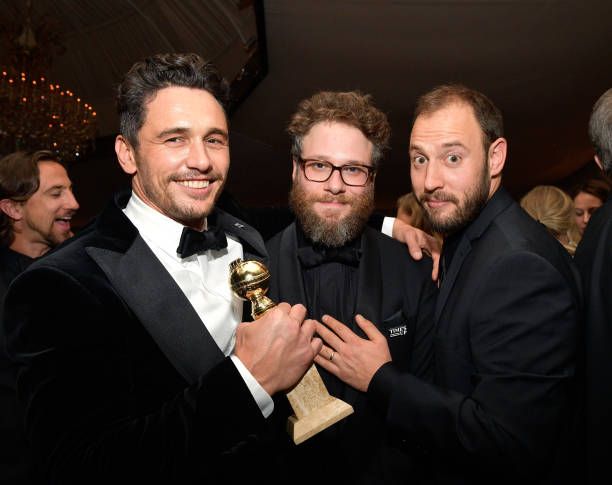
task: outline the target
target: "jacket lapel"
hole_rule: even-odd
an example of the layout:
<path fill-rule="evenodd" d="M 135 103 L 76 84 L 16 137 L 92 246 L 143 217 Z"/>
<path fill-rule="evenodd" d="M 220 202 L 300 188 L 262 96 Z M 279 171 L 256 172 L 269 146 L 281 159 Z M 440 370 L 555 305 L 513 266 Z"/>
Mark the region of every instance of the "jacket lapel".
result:
<path fill-rule="evenodd" d="M 161 350 L 182 376 L 191 384 L 225 357 L 222 353 L 193 308 L 171 276 L 159 261 L 118 206 L 110 207 L 110 214 L 103 214 L 99 223 L 101 232 L 123 237 L 113 248 L 95 247 L 87 247 L 86 251 L 98 265 L 129 309 L 150 334 Z M 126 234 L 133 238 L 131 242 L 125 239 Z M 115 225 L 110 228 L 107 223 L 112 221 Z"/>
<path fill-rule="evenodd" d="M 434 322 L 437 323 L 444 307 L 453 287 L 458 274 L 465 259 L 471 250 L 471 241 L 464 235 L 461 240 L 454 256 L 453 256 L 451 265 L 447 272 L 441 285 L 435 309 Z"/>
<path fill-rule="evenodd" d="M 301 303 L 306 306 L 307 300 L 303 282 L 303 278 L 301 266 L 297 254 L 297 237 L 295 223 L 291 223 L 282 233 L 277 257 L 275 258 L 278 262 L 271 271 L 277 274 L 272 274 L 272 278 L 277 282 L 276 289 L 277 295 L 282 295 L 282 300 L 292 304 Z"/>
<path fill-rule="evenodd" d="M 436 305 L 434 321 L 437 324 L 463 264 L 465 260 L 472 250 L 473 242 L 480 238 L 482 235 L 493 222 L 497 216 L 514 202 L 512 198 L 502 186 L 492 196 L 476 219 L 466 228 L 455 254 L 452 259 L 451 265 L 442 283 Z"/>
<path fill-rule="evenodd" d="M 356 306 L 356 313 L 360 314 L 373 323 L 380 331 L 383 317 L 382 308 L 382 270 L 378 248 L 373 233 L 374 230 L 366 227 L 361 239 L 361 247 L 362 253 L 359 264 L 358 287 Z M 359 399 L 363 398 L 363 394 L 350 386 L 344 384 L 342 395 L 340 397 L 348 403 L 354 406 Z M 356 334 L 363 338 L 367 338 L 365 334 L 353 319 L 351 322 L 345 322 Z"/>
<path fill-rule="evenodd" d="M 379 326 L 383 318 L 382 311 L 382 270 L 378 248 L 373 231 L 375 231 L 367 226 L 362 236 L 362 241 L 361 245 L 362 253 L 359 266 L 358 287 L 356 311 L 372 322 Z M 354 321 L 349 323 L 355 332 L 362 337 L 366 337 Z"/>
<path fill-rule="evenodd" d="M 264 242 L 261 236 L 256 230 L 239 219 L 219 209 L 215 209 L 214 214 L 220 227 L 227 233 L 239 239 L 243 247 L 244 259 L 256 259 L 262 261 L 267 260 L 267 253 Z"/>

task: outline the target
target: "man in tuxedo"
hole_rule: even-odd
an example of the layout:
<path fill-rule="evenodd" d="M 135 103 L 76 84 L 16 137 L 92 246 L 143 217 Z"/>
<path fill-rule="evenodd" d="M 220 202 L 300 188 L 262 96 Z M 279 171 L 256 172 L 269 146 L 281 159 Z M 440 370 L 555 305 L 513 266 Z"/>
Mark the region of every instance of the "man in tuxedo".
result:
<path fill-rule="evenodd" d="M 435 361 L 434 384 L 428 383 L 409 372 L 400 372 L 389 362 L 387 344 L 372 322 L 357 321 L 368 337 L 364 338 L 326 317 L 317 330 L 326 343 L 315 361 L 353 387 L 364 392 L 386 411 L 387 426 L 402 436 L 408 446 L 423 450 L 430 463 L 433 483 L 454 484 L 515 483 L 562 483 L 567 476 L 562 466 L 572 462 L 565 456 L 573 422 L 580 301 L 577 278 L 568 253 L 542 226 L 525 214 L 500 185 L 507 149 L 500 112 L 485 95 L 457 84 L 438 87 L 418 100 L 410 141 L 411 177 L 414 191 L 434 231 L 444 235 L 440 288 L 435 311 L 434 357 Z M 325 358 L 334 351 L 334 360 Z"/>
<path fill-rule="evenodd" d="M 585 321 L 586 437 L 587 484 L 601 483 L 601 477 L 609 476 L 609 441 L 612 434 L 612 420 L 610 412 L 612 407 L 612 316 L 612 196 L 597 210 L 590 220 L 575 255 L 575 261 L 581 274 L 585 298 Z M 589 134 L 595 150 L 595 159 L 606 175 L 612 176 L 612 89 L 608 89 L 594 105 L 589 124 Z"/>
<path fill-rule="evenodd" d="M 294 385 L 309 366 L 321 343 L 313 337 L 315 323 L 304 320 L 305 308 L 281 303 L 257 322 L 242 323 L 242 302 L 232 295 L 228 283 L 229 263 L 237 257 L 266 258 L 262 238 L 242 222 L 213 208 L 225 181 L 229 165 L 228 127 L 223 105 L 227 86 L 213 66 L 194 54 L 162 54 L 134 64 L 119 86 L 117 100 L 121 129 L 114 145 L 120 165 L 132 178 L 132 193 L 118 195 L 96 221 L 63 247 L 33 265 L 16 279 L 6 298 L 6 325 L 9 351 L 22 368 L 17 390 L 25 411 L 25 424 L 34 459 L 45 483 L 244 483 L 244 476 L 257 483 L 260 474 L 268 476 L 266 456 L 260 456 L 258 444 L 273 406 L 272 395 Z"/>
<path fill-rule="evenodd" d="M 403 245 L 366 225 L 374 207 L 374 186 L 377 171 L 390 136 L 390 128 L 386 115 L 373 105 L 371 97 L 357 92 L 320 92 L 301 102 L 287 129 L 292 139 L 292 186 L 288 200 L 297 220 L 268 242 L 271 278 L 269 293 L 272 299 L 305 304 L 310 318 L 318 319 L 331 314 L 342 327 L 356 329 L 355 319 L 366 318 L 374 322 L 389 350 L 387 356 L 398 372 L 411 372 L 423 378 L 430 367 L 433 312 L 436 289 L 431 279 L 431 259 L 416 261 L 411 258 Z M 299 474 L 291 473 L 290 482 L 309 484 L 322 479 L 336 483 L 414 483 L 415 479 L 410 460 L 399 449 L 393 438 L 384 429 L 384 411 L 375 407 L 363 392 L 351 388 L 323 369 L 321 375 L 330 394 L 353 405 L 355 413 L 299 445 L 288 444 L 282 459 L 290 470 L 301 469 Z M 323 356 L 329 362 L 334 362 L 335 354 L 331 351 Z"/>
<path fill-rule="evenodd" d="M 0 324 L 2 317 L 5 295 L 11 282 L 36 259 L 71 236 L 70 220 L 79 207 L 72 191 L 72 185 L 65 168 L 51 151 L 42 150 L 34 152 L 15 152 L 0 159 Z M 4 484 L 27 483 L 27 468 L 25 464 L 25 440 L 21 427 L 22 420 L 17 410 L 15 395 L 17 367 L 6 355 L 4 334 L 0 327 L 0 476 Z"/>

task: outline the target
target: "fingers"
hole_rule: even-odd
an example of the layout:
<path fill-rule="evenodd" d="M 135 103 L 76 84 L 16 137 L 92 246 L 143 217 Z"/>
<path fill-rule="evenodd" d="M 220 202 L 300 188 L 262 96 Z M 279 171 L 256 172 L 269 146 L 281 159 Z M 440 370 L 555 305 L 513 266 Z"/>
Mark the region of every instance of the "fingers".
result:
<path fill-rule="evenodd" d="M 313 355 L 315 355 L 315 358 L 320 353 L 323 346 L 323 341 L 319 338 L 313 338 L 310 343 L 311 347 L 313 351 Z"/>
<path fill-rule="evenodd" d="M 306 319 L 302 324 L 300 330 L 307 339 L 310 340 L 312 339 L 316 331 L 316 321 L 311 319 Z"/>
<path fill-rule="evenodd" d="M 417 230 L 415 229 L 406 235 L 406 244 L 408 245 L 408 249 L 410 254 L 413 259 L 418 260 L 422 259 L 423 255 L 423 251 L 422 248 L 423 244 L 419 237 L 419 234 L 415 232 Z"/>
<path fill-rule="evenodd" d="M 314 336 L 316 329 L 316 321 L 311 319 L 306 319 L 301 326 L 300 331 L 309 342 L 314 355 L 316 355 L 320 352 L 323 345 L 322 339 Z"/>
<path fill-rule="evenodd" d="M 332 361 L 336 354 L 336 351 L 332 348 L 324 344 L 323 344 L 321 349 L 319 353 L 317 354 L 319 355 L 324 359 L 326 359 Z"/>
<path fill-rule="evenodd" d="M 432 275 L 432 279 L 433 281 L 437 281 L 439 273 L 439 271 L 440 253 L 434 253 L 433 255 L 432 253 L 433 264 Z"/>
<path fill-rule="evenodd" d="M 339 369 L 337 365 L 333 361 L 319 353 L 314 360 L 315 363 L 329 372 L 333 374 L 337 375 Z"/>
<path fill-rule="evenodd" d="M 292 306 L 285 302 L 280 302 L 282 303 L 278 303 L 275 307 L 272 308 L 276 308 L 280 310 L 284 313 L 287 314 L 289 313 Z"/>
<path fill-rule="evenodd" d="M 344 324 L 338 320 L 329 315 L 323 315 L 322 322 L 334 332 L 342 341 L 347 342 L 352 338 L 357 336 Z"/>
<path fill-rule="evenodd" d="M 429 250 L 430 254 L 432 258 L 439 258 L 442 249 L 442 245 L 440 241 L 435 237 L 430 235 L 427 235 L 427 247 Z"/>
<path fill-rule="evenodd" d="M 384 336 L 377 328 L 374 324 L 359 314 L 354 317 L 356 322 L 359 326 L 365 333 L 368 338 L 372 341 L 378 341 L 381 337 L 385 338 Z"/>
<path fill-rule="evenodd" d="M 332 346 L 337 348 L 342 343 L 339 337 L 335 334 L 328 328 L 324 325 L 316 321 L 316 332 L 322 340 L 327 346 Z"/>
<path fill-rule="evenodd" d="M 307 312 L 305 306 L 301 304 L 292 305 L 289 311 L 289 316 L 301 323 L 305 319 Z"/>

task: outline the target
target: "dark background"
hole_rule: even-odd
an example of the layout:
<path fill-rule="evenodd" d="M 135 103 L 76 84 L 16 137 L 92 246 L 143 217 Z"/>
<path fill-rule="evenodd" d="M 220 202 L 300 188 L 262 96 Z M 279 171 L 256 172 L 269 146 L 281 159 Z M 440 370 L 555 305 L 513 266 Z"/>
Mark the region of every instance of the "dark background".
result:
<path fill-rule="evenodd" d="M 396 197 L 410 190 L 406 150 L 415 98 L 435 85 L 450 81 L 461 82 L 490 96 L 504 114 L 510 153 L 504 176 L 505 184 L 517 198 L 537 183 L 554 183 L 569 189 L 580 171 L 591 170 L 592 154 L 586 128 L 592 104 L 612 83 L 612 2 L 601 0 L 266 0 L 262 2 L 243 0 L 35 0 L 32 8 L 36 18 L 52 18 L 62 33 L 65 51 L 53 61 L 50 76 L 94 105 L 99 114 L 97 148 L 70 170 L 81 209 L 76 222 L 77 228 L 98 212 L 115 189 L 128 185 L 114 158 L 113 143 L 116 127 L 113 102 L 113 88 L 133 62 L 149 54 L 166 51 L 197 52 L 217 62 L 229 79 L 236 79 L 236 103 L 230 117 L 232 161 L 228 189 L 245 206 L 285 205 L 290 173 L 289 143 L 284 128 L 299 100 L 321 89 L 342 90 L 358 89 L 373 94 L 376 103 L 388 114 L 393 128 L 392 147 L 377 178 L 377 205 L 380 212 L 393 213 Z M 23 2 L 0 0 L 2 22 L 18 22 Z"/>

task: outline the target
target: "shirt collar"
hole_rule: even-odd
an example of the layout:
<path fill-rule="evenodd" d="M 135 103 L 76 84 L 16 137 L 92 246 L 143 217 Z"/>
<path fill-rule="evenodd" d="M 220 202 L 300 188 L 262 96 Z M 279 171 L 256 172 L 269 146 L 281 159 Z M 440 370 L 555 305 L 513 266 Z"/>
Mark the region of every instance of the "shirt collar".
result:
<path fill-rule="evenodd" d="M 185 226 L 154 209 L 145 203 L 133 192 L 124 210 L 125 214 L 138 230 L 140 235 L 148 242 L 154 244 L 167 254 L 177 259 L 181 259 L 177 254 L 177 250 L 183 229 Z"/>

